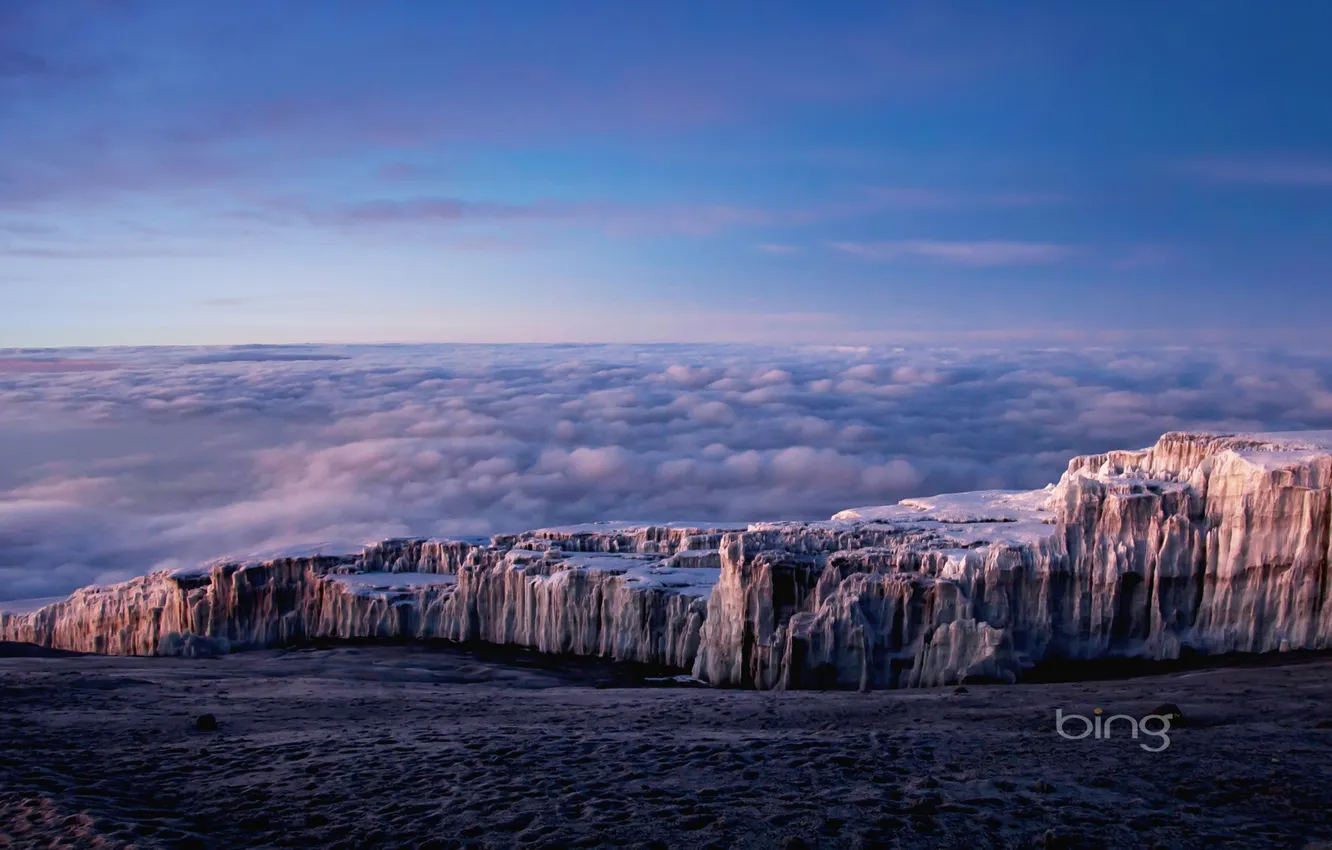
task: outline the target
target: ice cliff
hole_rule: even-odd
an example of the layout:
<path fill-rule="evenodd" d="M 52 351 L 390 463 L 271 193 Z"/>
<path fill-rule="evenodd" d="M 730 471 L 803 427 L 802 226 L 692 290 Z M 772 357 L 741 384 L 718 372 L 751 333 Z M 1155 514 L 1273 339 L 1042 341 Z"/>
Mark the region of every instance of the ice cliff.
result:
<path fill-rule="evenodd" d="M 323 638 L 433 638 L 521 645 L 545 652 L 592 655 L 686 670 L 709 684 L 765 688 L 934 686 L 969 681 L 1015 681 L 1039 662 L 1112 658 L 1175 659 L 1183 653 L 1254 653 L 1332 647 L 1332 607 L 1327 594 L 1332 512 L 1332 431 L 1254 435 L 1168 433 L 1150 448 L 1074 458 L 1058 483 L 1034 492 L 986 491 L 907 500 L 897 505 L 846 510 L 827 521 L 739 524 L 600 523 L 498 536 L 488 541 L 388 540 L 349 555 L 294 554 L 220 563 L 189 571 L 158 572 L 114 586 L 82 588 L 66 600 L 33 604 L 0 603 L 0 638 L 58 648 L 115 654 L 205 655 Z"/>

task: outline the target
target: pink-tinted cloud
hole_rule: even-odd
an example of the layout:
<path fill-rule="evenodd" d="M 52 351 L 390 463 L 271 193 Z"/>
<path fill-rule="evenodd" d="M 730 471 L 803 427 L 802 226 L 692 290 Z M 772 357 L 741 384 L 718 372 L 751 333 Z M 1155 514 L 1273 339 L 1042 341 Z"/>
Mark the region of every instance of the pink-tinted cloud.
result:
<path fill-rule="evenodd" d="M 828 244 L 834 250 L 864 259 L 879 261 L 918 260 L 973 267 L 1023 266 L 1052 264 L 1066 260 L 1076 253 L 1074 247 L 1053 243 L 992 240 L 966 241 L 905 240 L 901 241 L 836 242 Z"/>
<path fill-rule="evenodd" d="M 324 212 L 311 211 L 308 216 L 315 221 L 349 225 L 370 224 L 391 224 L 405 222 L 458 222 L 466 220 L 493 220 L 558 218 L 564 215 L 559 205 L 544 202 L 528 205 L 469 201 L 453 198 L 422 198 L 403 201 L 379 200 L 350 205 Z"/>
<path fill-rule="evenodd" d="M 328 204 L 288 198 L 251 198 L 251 208 L 237 215 L 274 222 L 295 219 L 321 226 L 354 228 L 422 225 L 429 226 L 495 222 L 543 222 L 593 228 L 617 236 L 672 234 L 702 237 L 755 228 L 794 228 L 823 222 L 853 219 L 897 206 L 901 201 L 890 198 L 862 197 L 813 202 L 802 206 L 771 207 L 711 202 L 632 203 L 609 200 L 586 200 L 540 199 L 525 203 L 478 201 L 452 197 L 423 197 L 410 199 L 381 199 L 350 203 Z M 761 243 L 757 249 L 772 254 L 793 254 L 802 250 L 801 246 L 785 243 Z M 896 243 L 926 246 L 934 243 Z"/>

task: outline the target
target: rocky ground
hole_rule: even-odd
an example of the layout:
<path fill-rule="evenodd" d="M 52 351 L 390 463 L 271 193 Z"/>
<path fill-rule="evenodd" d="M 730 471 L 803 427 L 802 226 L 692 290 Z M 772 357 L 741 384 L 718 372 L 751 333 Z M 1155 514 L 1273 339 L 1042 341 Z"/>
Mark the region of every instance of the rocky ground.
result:
<path fill-rule="evenodd" d="M 425 647 L 380 646 L 243 654 L 210 661 L 40 655 L 0 658 L 0 847 L 503 847 L 516 846 L 743 847 L 1303 847 L 1332 838 L 1332 658 L 1283 659 L 1282 666 L 1217 668 L 1115 681 L 867 693 L 764 693 L 661 686 L 617 667 Z M 1143 715 L 1168 701 L 1185 714 L 1162 752 L 1147 751 L 1159 738 L 1063 739 L 1054 730 L 1054 711 Z"/>

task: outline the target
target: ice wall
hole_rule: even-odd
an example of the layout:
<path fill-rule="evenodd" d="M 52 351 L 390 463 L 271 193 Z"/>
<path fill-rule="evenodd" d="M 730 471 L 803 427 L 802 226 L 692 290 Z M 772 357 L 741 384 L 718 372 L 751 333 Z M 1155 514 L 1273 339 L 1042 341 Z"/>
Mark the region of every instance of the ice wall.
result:
<path fill-rule="evenodd" d="M 348 558 L 294 557 L 254 563 L 223 563 L 198 572 L 160 572 L 106 588 L 83 588 L 67 599 L 28 613 L 0 614 L 0 638 L 72 650 L 124 655 L 203 654 L 288 645 L 315 638 L 411 638 L 515 644 L 547 652 L 592 655 L 684 669 L 692 665 L 706 608 L 706 597 L 720 569 L 715 556 L 685 551 L 676 556 L 568 554 L 558 549 L 512 549 L 502 552 L 474 546 L 460 556 L 453 542 L 387 541 Z"/>
<path fill-rule="evenodd" d="M 895 530 L 886 546 L 839 552 L 814 560 L 771 546 L 766 534 L 736 533 L 724 539 L 721 579 L 711 598 L 694 675 L 711 682 L 760 687 L 842 686 L 877 687 L 943 685 L 969 680 L 1015 681 L 1036 662 L 1114 657 L 1176 659 L 1185 648 L 1206 654 L 1332 647 L 1332 605 L 1327 601 L 1332 433 L 1236 436 L 1171 433 L 1150 449 L 1075 458 L 1057 486 L 1033 493 L 984 492 L 905 501 L 902 505 L 844 511 L 831 524 L 852 524 L 862 535 L 887 526 Z"/>

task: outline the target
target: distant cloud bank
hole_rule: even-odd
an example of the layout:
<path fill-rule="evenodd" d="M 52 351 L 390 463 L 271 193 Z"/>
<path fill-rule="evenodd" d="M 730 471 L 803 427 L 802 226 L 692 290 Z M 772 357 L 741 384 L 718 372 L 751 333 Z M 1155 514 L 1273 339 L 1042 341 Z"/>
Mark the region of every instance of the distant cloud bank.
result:
<path fill-rule="evenodd" d="M 550 345 L 127 349 L 5 353 L 0 370 L 0 599 L 51 595 L 161 567 L 315 541 L 357 542 L 387 535 L 478 535 L 593 519 L 728 520 L 826 517 L 840 509 L 921 494 L 986 487 L 1035 487 L 1057 478 L 1071 454 L 1150 444 L 1162 431 L 1191 427 L 1243 430 L 1332 427 L 1332 355 L 1191 348 L 932 349 L 807 347 Z"/>

